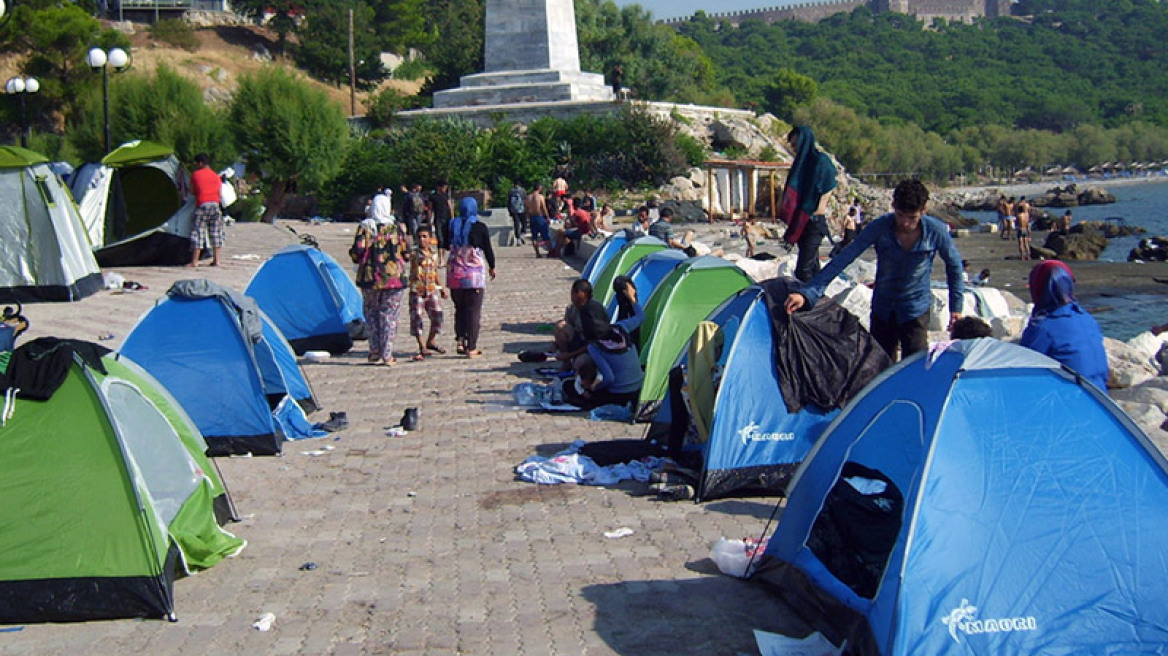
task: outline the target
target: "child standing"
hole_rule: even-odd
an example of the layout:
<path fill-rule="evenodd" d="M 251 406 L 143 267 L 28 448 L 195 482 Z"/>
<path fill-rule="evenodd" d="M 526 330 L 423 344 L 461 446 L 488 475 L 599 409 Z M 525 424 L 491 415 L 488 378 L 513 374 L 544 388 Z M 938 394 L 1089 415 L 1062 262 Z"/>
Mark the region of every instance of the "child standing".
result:
<path fill-rule="evenodd" d="M 430 228 L 424 225 L 417 230 L 417 245 L 411 255 L 411 266 L 409 280 L 410 331 L 417 341 L 420 351 L 412 359 L 416 361 L 424 360 L 425 356 L 434 353 L 444 354 L 446 350 L 435 343 L 436 336 L 441 332 L 443 321 L 442 299 L 447 297 L 446 289 L 441 286 L 438 269 L 438 254 L 434 237 Z M 427 338 L 423 341 L 422 335 L 424 322 L 428 315 L 430 326 Z"/>

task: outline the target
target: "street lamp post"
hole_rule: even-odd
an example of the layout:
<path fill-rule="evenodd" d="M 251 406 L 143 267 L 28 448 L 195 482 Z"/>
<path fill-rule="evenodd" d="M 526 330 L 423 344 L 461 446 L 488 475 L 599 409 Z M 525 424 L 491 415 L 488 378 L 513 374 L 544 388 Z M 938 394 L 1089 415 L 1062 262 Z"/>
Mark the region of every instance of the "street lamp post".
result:
<path fill-rule="evenodd" d="M 106 153 L 110 152 L 110 122 L 108 76 L 109 67 L 113 67 L 117 73 L 126 69 L 130 62 L 129 56 L 122 48 L 114 48 L 107 53 L 103 49 L 95 47 L 88 51 L 86 59 L 88 65 L 95 70 L 101 69 L 102 79 L 104 118 L 104 145 Z"/>
<path fill-rule="evenodd" d="M 39 92 L 39 81 L 34 77 L 24 78 L 17 76 L 8 80 L 5 85 L 5 90 L 9 95 L 18 95 L 20 104 L 20 112 L 21 134 L 20 139 L 21 147 L 26 148 L 28 144 L 29 128 L 26 118 L 26 95 Z"/>

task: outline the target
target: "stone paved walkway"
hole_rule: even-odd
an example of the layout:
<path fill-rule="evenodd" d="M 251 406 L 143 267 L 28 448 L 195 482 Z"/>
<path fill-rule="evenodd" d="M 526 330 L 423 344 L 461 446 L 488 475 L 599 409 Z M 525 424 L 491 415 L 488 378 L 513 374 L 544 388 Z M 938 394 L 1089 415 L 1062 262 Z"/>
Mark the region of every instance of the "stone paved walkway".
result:
<path fill-rule="evenodd" d="M 561 316 L 575 272 L 558 260 L 534 259 L 529 248 L 499 248 L 499 278 L 488 286 L 483 323 L 483 358 L 471 361 L 450 355 L 409 363 L 408 320 L 399 325 L 397 367 L 366 367 L 364 350 L 304 368 L 325 409 L 314 418 L 327 419 L 327 411 L 346 411 L 352 424 L 334 437 L 286 444 L 283 457 L 217 459 L 243 520 L 228 528 L 250 542 L 243 554 L 175 585 L 178 621 L 119 621 L 30 626 L 0 636 L 1 654 L 338 654 L 653 655 L 755 653 L 751 628 L 776 630 L 791 619 L 764 588 L 719 575 L 707 555 L 717 537 L 758 536 L 772 511 L 774 499 L 750 498 L 705 503 L 663 503 L 640 495 L 639 484 L 607 488 L 564 486 L 541 487 L 514 480 L 513 467 L 532 453 L 551 454 L 576 438 L 592 440 L 640 436 L 638 427 L 571 416 L 525 414 L 510 406 L 510 388 L 533 377 L 536 365 L 518 363 L 515 353 L 549 340 L 535 328 Z M 80 303 L 26 305 L 32 336 L 52 335 L 93 340 L 112 333 L 104 343 L 116 348 L 142 313 L 175 281 L 194 272 L 177 268 L 119 269 L 121 274 L 150 288 L 125 294 L 103 292 Z M 242 291 L 262 259 L 296 238 L 284 228 L 256 224 L 232 226 L 223 266 L 196 272 Z M 353 225 L 292 226 L 315 235 L 325 251 L 344 263 Z M 384 435 L 408 406 L 420 407 L 421 429 L 402 438 Z M 277 616 L 271 632 L 259 633 L 250 624 L 267 611 Z M 635 531 L 629 538 L 606 539 L 602 533 L 623 526 Z M 327 445 L 335 448 L 321 457 L 300 454 Z"/>

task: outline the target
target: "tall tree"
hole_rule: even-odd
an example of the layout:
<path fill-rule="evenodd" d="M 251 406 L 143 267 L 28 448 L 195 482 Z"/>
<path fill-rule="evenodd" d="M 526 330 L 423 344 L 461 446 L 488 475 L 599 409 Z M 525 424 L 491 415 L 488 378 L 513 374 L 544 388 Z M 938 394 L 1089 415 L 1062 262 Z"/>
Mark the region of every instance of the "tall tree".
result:
<path fill-rule="evenodd" d="M 349 10 L 353 11 L 353 32 L 356 86 L 364 90 L 372 89 L 389 74 L 381 64 L 378 40 L 373 27 L 374 10 L 363 2 L 338 2 L 314 8 L 298 29 L 299 43 L 294 49 L 294 57 L 298 65 L 317 78 L 336 84 L 346 83 L 349 79 Z"/>
<path fill-rule="evenodd" d="M 333 103 L 323 91 L 311 88 L 281 68 L 269 67 L 252 74 L 243 75 L 229 109 L 229 116 L 236 143 L 249 171 L 261 174 L 266 190 L 264 221 L 271 222 L 281 210 L 290 186 L 294 185 L 302 192 L 312 192 L 337 172 L 344 155 L 348 129 L 341 107 Z"/>
<path fill-rule="evenodd" d="M 432 42 L 421 49 L 422 54 L 434 67 L 436 72 L 427 82 L 423 89 L 424 93 L 456 87 L 461 76 L 482 71 L 484 52 L 484 18 L 485 5 L 483 0 L 432 0 L 425 5 L 425 16 L 427 29 L 434 37 Z"/>

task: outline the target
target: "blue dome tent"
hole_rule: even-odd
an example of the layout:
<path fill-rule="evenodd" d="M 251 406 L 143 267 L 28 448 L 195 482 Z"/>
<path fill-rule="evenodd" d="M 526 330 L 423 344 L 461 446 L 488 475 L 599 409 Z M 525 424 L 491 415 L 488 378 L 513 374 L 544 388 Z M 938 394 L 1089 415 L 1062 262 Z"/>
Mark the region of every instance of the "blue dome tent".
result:
<path fill-rule="evenodd" d="M 165 386 L 182 405 L 206 439 L 209 455 L 243 454 L 270 455 L 280 453 L 283 432 L 271 413 L 286 396 L 294 399 L 305 412 L 314 412 L 319 406 L 284 337 L 248 297 L 205 280 L 176 281 L 165 298 L 141 318 L 124 342 L 120 352 L 135 362 Z"/>
<path fill-rule="evenodd" d="M 335 355 L 346 353 L 352 348 L 354 338 L 364 332 L 364 321 L 362 299 L 359 291 L 346 272 L 336 261 L 318 249 L 304 245 L 293 245 L 280 250 L 257 270 L 245 291 L 276 325 L 298 356 L 310 350 L 323 350 Z"/>
<path fill-rule="evenodd" d="M 988 339 L 959 341 L 932 355 L 923 352 L 880 374 L 830 425 L 794 477 L 785 509 L 754 574 L 806 608 L 818 608 L 819 629 L 836 644 L 848 639 L 850 653 L 886 656 L 917 654 L 1091 654 L 1158 653 L 1168 642 L 1168 520 L 1168 463 L 1136 425 L 1099 390 L 1049 358 L 1017 346 Z"/>

